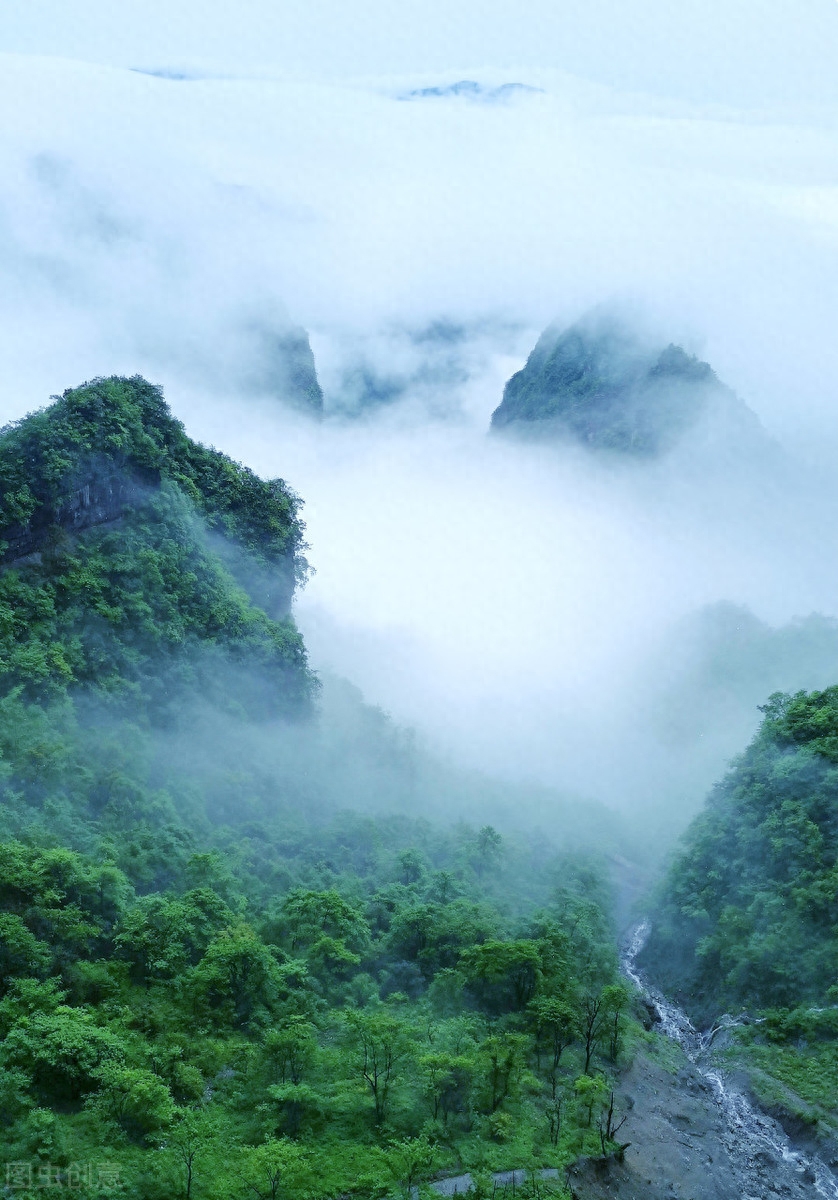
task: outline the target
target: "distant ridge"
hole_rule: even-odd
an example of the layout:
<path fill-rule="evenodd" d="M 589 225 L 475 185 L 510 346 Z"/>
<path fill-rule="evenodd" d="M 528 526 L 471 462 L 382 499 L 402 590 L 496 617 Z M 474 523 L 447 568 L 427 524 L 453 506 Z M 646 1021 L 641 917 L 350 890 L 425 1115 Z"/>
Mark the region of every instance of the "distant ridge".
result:
<path fill-rule="evenodd" d="M 473 80 L 461 80 L 450 84 L 433 86 L 412 90 L 399 96 L 400 100 L 416 100 L 455 97 L 485 103 L 494 103 L 506 101 L 516 95 L 541 93 L 543 89 L 516 82 L 510 82 L 492 88 Z"/>

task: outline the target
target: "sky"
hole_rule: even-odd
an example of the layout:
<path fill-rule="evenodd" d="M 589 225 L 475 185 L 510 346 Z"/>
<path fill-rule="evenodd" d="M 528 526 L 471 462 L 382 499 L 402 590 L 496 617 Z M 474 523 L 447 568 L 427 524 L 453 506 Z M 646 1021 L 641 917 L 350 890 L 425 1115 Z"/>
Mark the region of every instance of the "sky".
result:
<path fill-rule="evenodd" d="M 273 3 L 5 2 L 0 20 L 0 422 L 16 419 L 67 387 L 99 374 L 140 372 L 159 383 L 188 430 L 268 475 L 282 475 L 303 495 L 314 575 L 296 607 L 316 667 L 345 673 L 379 704 L 461 761 L 625 804 L 689 813 L 756 725 L 761 688 L 831 683 L 832 635 L 805 662 L 761 672 L 752 662 L 726 693 L 708 684 L 725 641 L 701 612 L 724 602 L 748 610 L 769 632 L 814 612 L 838 616 L 838 556 L 834 554 L 838 268 L 838 5 L 831 0 L 541 3 Z M 595 462 L 583 454 L 487 438 L 489 417 L 544 326 L 617 302 L 658 339 L 700 353 L 752 408 L 783 456 L 744 466 L 691 450 L 643 472 Z M 270 336 L 292 324 L 308 330 L 327 401 L 324 423 L 301 420 L 264 386 Z M 478 96 L 411 96 L 465 78 L 482 85 Z M 348 417 L 370 378 L 392 403 Z M 696 709 L 676 738 L 665 710 Z M 496 100 L 492 90 L 507 82 L 527 85 Z"/>
<path fill-rule="evenodd" d="M 406 73 L 442 72 L 464 68 L 559 69 L 612 86 L 686 98 L 700 103 L 743 104 L 750 107 L 830 102 L 836 98 L 835 49 L 838 38 L 838 14 L 832 0 L 684 0 L 676 6 L 665 0 L 525 0 L 513 5 L 504 0 L 409 0 L 395 6 L 385 0 L 282 0 L 242 0 L 234 7 L 222 0 L 181 0 L 176 6 L 161 0 L 136 0 L 120 7 L 107 0 L 6 0 L 0 27 L 5 48 L 16 53 L 56 55 L 119 66 L 188 67 L 224 73 L 284 73 L 321 80 Z"/>

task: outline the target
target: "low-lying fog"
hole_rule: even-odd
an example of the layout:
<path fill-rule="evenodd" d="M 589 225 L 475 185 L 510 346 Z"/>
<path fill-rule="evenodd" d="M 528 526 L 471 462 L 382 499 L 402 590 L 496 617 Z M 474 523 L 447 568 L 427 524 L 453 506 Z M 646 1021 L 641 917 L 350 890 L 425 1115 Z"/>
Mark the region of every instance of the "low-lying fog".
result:
<path fill-rule="evenodd" d="M 768 692 L 838 683 L 838 557 L 835 544 L 838 359 L 838 140 L 821 50 L 838 47 L 838 8 L 809 4 L 809 26 L 775 5 L 761 11 L 757 41 L 702 42 L 709 82 L 704 94 L 688 46 L 694 15 L 665 35 L 694 73 L 644 59 L 644 78 L 605 69 L 574 15 L 577 56 L 539 51 L 536 38 L 504 56 L 501 15 L 475 63 L 463 39 L 442 59 L 380 48 L 353 78 L 333 39 L 324 68 L 232 52 L 226 71 L 220 13 L 211 52 L 179 29 L 167 54 L 161 40 L 66 42 L 84 62 L 32 56 L 57 49 L 19 21 L 3 57 L 0 216 L 0 421 L 16 419 L 54 393 L 96 375 L 139 372 L 159 383 L 189 431 L 268 475 L 283 475 L 304 498 L 314 576 L 295 606 L 315 666 L 347 676 L 378 704 L 462 761 L 507 776 L 537 780 L 683 823 L 755 727 Z M 758 415 L 773 444 L 752 455 L 688 441 L 661 462 L 604 460 L 583 451 L 487 436 L 489 417 L 544 326 L 616 300 L 664 345 L 673 340 L 700 354 Z M 322 423 L 295 414 L 268 388 L 270 335 L 290 323 L 308 329 L 327 402 Z M 707 3 L 706 16 L 724 23 L 723 7 Z M 808 73 L 798 59 L 819 44 Z M 480 86 L 444 92 L 463 78 Z M 638 6 L 652 24 L 658 7 Z"/>

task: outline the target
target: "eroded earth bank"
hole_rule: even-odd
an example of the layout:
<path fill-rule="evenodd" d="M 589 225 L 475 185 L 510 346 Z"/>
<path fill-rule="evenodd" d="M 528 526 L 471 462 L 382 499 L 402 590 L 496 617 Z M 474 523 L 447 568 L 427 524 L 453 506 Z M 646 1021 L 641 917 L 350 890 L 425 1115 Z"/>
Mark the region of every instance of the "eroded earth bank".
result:
<path fill-rule="evenodd" d="M 712 1036 L 698 1034 L 684 1013 L 669 1001 L 639 972 L 634 961 L 647 931 L 641 925 L 629 940 L 623 955 L 623 972 L 642 992 L 653 1029 L 662 1035 L 650 1050 L 639 1053 L 620 1081 L 617 1101 L 626 1118 L 618 1136 L 627 1147 L 622 1155 L 599 1160 L 583 1160 L 570 1170 L 568 1180 L 574 1200 L 675 1200 L 769 1200 L 774 1197 L 838 1197 L 838 1182 L 823 1157 L 794 1145 L 778 1121 L 758 1109 L 747 1097 L 745 1080 L 730 1080 L 712 1063 Z"/>

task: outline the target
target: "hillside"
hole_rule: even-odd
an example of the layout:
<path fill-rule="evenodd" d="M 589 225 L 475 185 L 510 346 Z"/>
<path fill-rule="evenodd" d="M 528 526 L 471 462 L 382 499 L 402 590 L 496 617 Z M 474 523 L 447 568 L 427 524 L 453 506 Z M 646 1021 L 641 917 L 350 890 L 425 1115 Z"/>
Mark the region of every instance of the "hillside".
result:
<path fill-rule="evenodd" d="M 834 1169 L 838 1164 L 838 856 L 838 686 L 821 691 L 773 695 L 763 709 L 764 721 L 755 739 L 711 795 L 703 813 L 696 819 L 660 888 L 652 915 L 652 933 L 640 959 L 650 976 L 685 1008 L 702 1029 L 711 1027 L 723 1013 L 745 1013 L 712 1046 L 715 1070 L 734 1071 L 760 1105 Z"/>
<path fill-rule="evenodd" d="M 838 895 L 838 686 L 819 692 L 773 696 L 763 710 L 765 717 L 757 736 L 709 798 L 705 810 L 694 823 L 664 885 L 644 961 L 669 992 L 706 1019 L 728 1009 L 830 1004 L 836 982 Z"/>
<path fill-rule="evenodd" d="M 142 380 L 108 379 L 67 391 L 52 407 L 3 432 L 0 442 L 0 561 L 6 566 L 0 579 L 0 661 L 5 687 L 31 699 L 55 698 L 73 688 L 146 710 L 151 720 L 176 702 L 180 686 L 216 688 L 219 667 L 248 665 L 251 702 L 289 713 L 308 703 L 313 686 L 302 641 L 289 614 L 294 585 L 306 572 L 297 499 L 281 480 L 265 483 L 220 453 L 194 444 L 169 413 L 160 391 Z M 258 606 L 241 584 L 252 579 L 265 607 Z M 245 686 L 242 672 L 232 673 Z"/>
<path fill-rule="evenodd" d="M 190 440 L 155 388 L 138 377 L 86 383 L 0 435 L 0 1138 L 24 1196 L 47 1178 L 92 1200 L 242 1197 L 384 1197 L 434 1175 L 532 1165 L 552 1169 L 614 1144 L 609 1098 L 631 1026 L 627 994 L 619 983 L 603 857 L 555 847 L 544 833 L 495 829 L 485 814 L 544 806 L 571 844 L 575 831 L 605 849 L 616 844 L 614 821 L 436 764 L 411 738 L 338 681 L 319 691 L 289 609 L 294 586 L 306 573 L 298 499 L 282 481 L 264 482 L 231 460 Z M 481 821 L 455 823 L 457 812 L 470 808 Z"/>
<path fill-rule="evenodd" d="M 523 369 L 511 377 L 504 390 L 502 402 L 492 415 L 492 429 L 532 436 L 569 439 L 590 449 L 651 458 L 672 448 L 704 418 L 722 422 L 729 437 L 753 437 L 759 426 L 754 416 L 718 378 L 711 367 L 672 343 L 662 347 L 650 346 L 619 318 L 597 312 L 564 331 L 553 325 L 543 332 Z"/>

